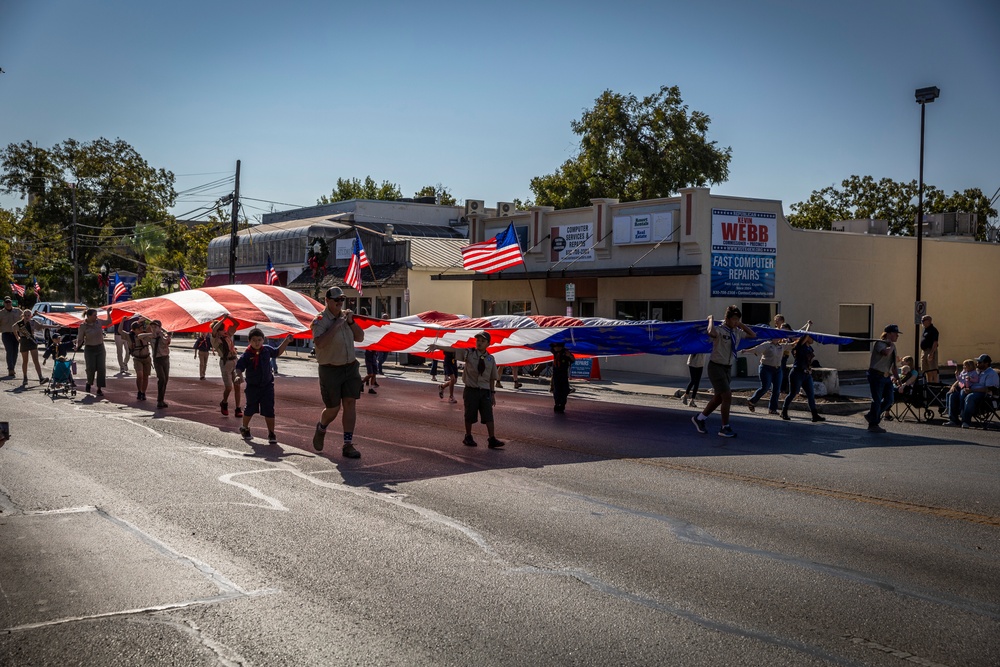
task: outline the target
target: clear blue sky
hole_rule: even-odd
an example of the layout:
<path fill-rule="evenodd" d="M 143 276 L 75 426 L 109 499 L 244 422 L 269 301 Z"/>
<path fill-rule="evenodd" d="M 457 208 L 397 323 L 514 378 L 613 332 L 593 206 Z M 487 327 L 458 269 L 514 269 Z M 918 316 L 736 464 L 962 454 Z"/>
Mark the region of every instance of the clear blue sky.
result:
<path fill-rule="evenodd" d="M 225 176 L 242 159 L 242 194 L 255 198 L 308 206 L 331 191 L 338 177 L 371 177 L 398 183 L 406 196 L 424 185 L 442 183 L 457 197 L 495 202 L 531 198 L 529 179 L 556 170 L 578 147 L 569 125 L 604 89 L 644 96 L 664 85 L 678 85 L 686 104 L 711 116 L 710 138 L 733 150 L 730 181 L 713 187 L 716 193 L 783 200 L 785 208 L 853 174 L 907 181 L 918 177 L 919 113 L 913 89 L 936 84 L 942 96 L 927 108 L 925 181 L 949 192 L 978 186 L 990 197 L 1000 185 L 1000 4 L 995 0 L 845 0 L 841 2 L 716 0 L 707 3 L 621 0 L 613 3 L 546 2 L 280 2 L 0 0 L 0 133 L 0 145 L 30 140 L 46 148 L 67 139 L 122 138 L 154 166 L 175 172 L 178 192 Z M 247 214 L 258 214 L 269 205 L 247 201 Z M 179 215 L 199 204 L 189 198 L 173 210 Z M 0 197 L 0 206 L 21 205 L 15 198 Z"/>

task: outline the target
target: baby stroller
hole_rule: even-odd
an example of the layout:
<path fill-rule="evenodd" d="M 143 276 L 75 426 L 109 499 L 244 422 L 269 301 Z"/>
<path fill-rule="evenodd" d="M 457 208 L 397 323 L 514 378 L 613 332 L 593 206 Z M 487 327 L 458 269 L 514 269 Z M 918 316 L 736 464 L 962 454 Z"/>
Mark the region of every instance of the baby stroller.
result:
<path fill-rule="evenodd" d="M 60 356 L 55 360 L 49 384 L 44 391 L 44 393 L 51 396 L 54 400 L 60 393 L 72 397 L 76 395 L 76 386 L 73 377 L 73 368 L 75 365 L 75 350 L 73 356 L 68 360 L 65 355 Z"/>

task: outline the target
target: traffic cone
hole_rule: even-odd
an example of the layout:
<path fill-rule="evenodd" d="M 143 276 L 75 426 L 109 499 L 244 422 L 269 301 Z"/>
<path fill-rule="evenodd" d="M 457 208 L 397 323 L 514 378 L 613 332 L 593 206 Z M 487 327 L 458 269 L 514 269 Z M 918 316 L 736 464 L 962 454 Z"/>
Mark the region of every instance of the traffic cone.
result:
<path fill-rule="evenodd" d="M 590 379 L 601 380 L 601 376 L 599 362 L 597 357 L 594 357 L 592 360 Z"/>

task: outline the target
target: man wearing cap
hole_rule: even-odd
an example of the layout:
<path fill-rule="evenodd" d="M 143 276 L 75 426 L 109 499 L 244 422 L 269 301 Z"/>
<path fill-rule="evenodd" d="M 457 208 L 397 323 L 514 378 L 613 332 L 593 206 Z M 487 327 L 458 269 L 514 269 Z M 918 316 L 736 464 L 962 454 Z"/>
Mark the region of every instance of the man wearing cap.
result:
<path fill-rule="evenodd" d="M 892 406 L 894 395 L 894 390 L 892 378 L 898 376 L 895 344 L 900 334 L 898 326 L 893 323 L 885 327 L 879 341 L 875 342 L 871 354 L 869 368 L 867 374 L 872 402 L 869 412 L 864 416 L 869 425 L 867 430 L 871 433 L 885 433 L 885 429 L 879 425 L 883 414 Z"/>
<path fill-rule="evenodd" d="M 472 426 L 478 418 L 486 425 L 488 433 L 488 448 L 495 449 L 503 447 L 505 443 L 496 438 L 493 412 L 496 402 L 495 387 L 499 382 L 498 368 L 494 357 L 487 350 L 492 338 L 488 332 L 482 331 L 475 335 L 476 349 L 456 350 L 456 359 L 464 361 L 463 378 L 463 394 L 465 425 L 465 436 L 462 443 L 467 446 L 478 446 L 472 435 Z"/>
<path fill-rule="evenodd" d="M 22 319 L 21 309 L 13 307 L 11 296 L 4 299 L 3 307 L 0 311 L 0 329 L 2 341 L 6 352 L 7 374 L 8 378 L 16 376 L 15 371 L 19 347 L 18 340 L 14 331 L 14 326 Z"/>
<path fill-rule="evenodd" d="M 947 406 L 950 420 L 944 425 L 955 426 L 961 424 L 961 428 L 970 428 L 972 416 L 976 413 L 980 402 L 990 394 L 1000 391 L 1000 375 L 991 367 L 992 359 L 988 354 L 981 354 L 976 361 L 979 378 L 971 387 L 962 389 L 956 392 L 949 392 L 947 396 Z"/>
<path fill-rule="evenodd" d="M 925 379 L 928 383 L 939 383 L 938 349 L 939 343 L 939 332 L 933 324 L 931 315 L 924 315 L 921 320 L 921 323 L 924 328 L 920 342 L 921 356 L 921 370 L 923 371 Z"/>
<path fill-rule="evenodd" d="M 316 357 L 318 363 L 321 394 L 325 407 L 317 424 L 313 439 L 314 450 L 319 451 L 323 449 L 325 435 L 328 425 L 336 419 L 342 404 L 343 408 L 343 457 L 356 459 L 362 456 L 353 445 L 353 433 L 356 422 L 356 400 L 361 396 L 362 384 L 354 344 L 364 340 L 364 332 L 354 320 L 352 311 L 343 308 L 346 297 L 339 287 L 331 287 L 325 294 L 326 307 L 313 322 L 312 331 Z"/>

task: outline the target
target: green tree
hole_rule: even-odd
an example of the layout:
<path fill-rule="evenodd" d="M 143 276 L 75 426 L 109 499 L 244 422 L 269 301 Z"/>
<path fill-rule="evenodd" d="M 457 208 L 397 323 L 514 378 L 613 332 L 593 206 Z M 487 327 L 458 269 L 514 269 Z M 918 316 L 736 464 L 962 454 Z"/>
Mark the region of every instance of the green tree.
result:
<path fill-rule="evenodd" d="M 582 116 L 571 124 L 573 132 L 580 136 L 580 151 L 553 174 L 532 178 L 531 187 L 537 204 L 566 208 L 590 205 L 590 199 L 608 197 L 629 201 L 669 196 L 684 187 L 724 182 L 728 179 L 731 148 L 720 148 L 706 137 L 711 119 L 700 111 L 689 112 L 681 97 L 679 88 L 663 86 L 659 91 L 640 100 L 633 95 L 623 95 L 606 90 Z"/>
<path fill-rule="evenodd" d="M 357 178 L 351 180 L 339 178 L 330 196 L 321 196 L 317 203 L 321 205 L 354 199 L 393 201 L 400 199 L 402 195 L 398 185 L 385 181 L 379 185 L 368 175 L 363 182 Z"/>
<path fill-rule="evenodd" d="M 807 201 L 792 204 L 788 220 L 793 226 L 810 229 L 830 229 L 834 222 L 852 219 L 878 219 L 888 221 L 890 235 L 914 235 L 919 186 L 916 181 L 900 183 L 886 177 L 876 181 L 873 177 L 853 175 L 840 183 L 840 189 L 831 186 L 813 192 Z M 984 234 L 984 229 L 987 218 L 997 216 L 997 211 L 991 208 L 988 198 L 977 188 L 947 196 L 933 185 L 924 184 L 924 210 L 926 214 L 960 211 L 979 214 L 981 239 Z"/>
<path fill-rule="evenodd" d="M 436 197 L 438 204 L 444 206 L 454 206 L 457 202 L 456 198 L 452 195 L 446 187 L 439 183 L 438 184 L 425 186 L 415 193 L 413 197 Z"/>
<path fill-rule="evenodd" d="M 78 251 L 77 260 L 81 273 L 81 288 L 91 290 L 90 298 L 96 298 L 96 272 L 101 263 L 120 264 L 119 255 L 128 249 L 128 239 L 134 235 L 137 226 L 162 223 L 168 219 L 167 209 L 175 203 L 174 176 L 168 170 L 152 168 L 127 142 L 102 138 L 90 143 L 69 139 L 47 150 L 29 142 L 9 145 L 0 152 L 0 191 L 21 196 L 34 195 L 28 206 L 29 212 L 15 230 L 33 249 L 29 262 L 44 262 L 63 284 L 71 284 L 72 264 L 68 262 L 54 262 L 42 257 L 45 251 L 52 251 L 65 258 L 71 258 L 72 239 L 73 195 L 76 194 Z"/>
<path fill-rule="evenodd" d="M 16 223 L 18 212 L 0 208 L 0 284 L 6 288 L 13 279 L 14 269 L 12 260 Z M 7 289 L 2 289 L 4 295 L 8 294 Z"/>

